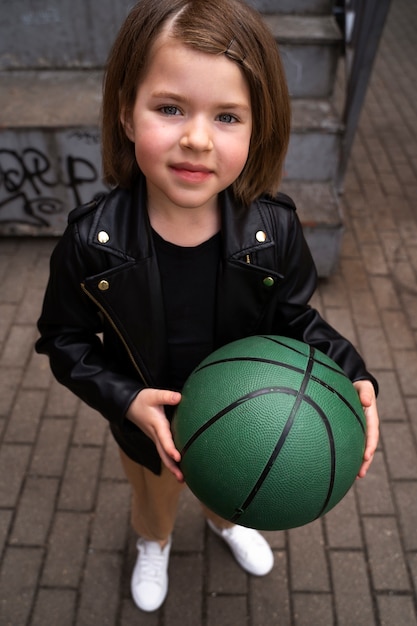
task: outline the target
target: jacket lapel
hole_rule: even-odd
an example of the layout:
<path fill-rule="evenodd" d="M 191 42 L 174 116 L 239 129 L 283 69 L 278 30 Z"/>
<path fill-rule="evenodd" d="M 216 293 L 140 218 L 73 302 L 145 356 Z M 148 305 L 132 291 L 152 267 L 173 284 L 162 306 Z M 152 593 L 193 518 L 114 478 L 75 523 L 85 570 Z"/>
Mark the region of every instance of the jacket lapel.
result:
<path fill-rule="evenodd" d="M 215 346 L 219 346 L 227 342 L 256 333 L 266 308 L 282 277 L 273 267 L 274 238 L 270 228 L 256 203 L 248 207 L 238 206 L 226 191 L 222 197 L 222 216 L 223 254 L 218 281 Z M 267 256 L 271 260 L 266 266 L 264 260 Z M 258 264 L 259 258 L 263 258 L 262 265 Z"/>

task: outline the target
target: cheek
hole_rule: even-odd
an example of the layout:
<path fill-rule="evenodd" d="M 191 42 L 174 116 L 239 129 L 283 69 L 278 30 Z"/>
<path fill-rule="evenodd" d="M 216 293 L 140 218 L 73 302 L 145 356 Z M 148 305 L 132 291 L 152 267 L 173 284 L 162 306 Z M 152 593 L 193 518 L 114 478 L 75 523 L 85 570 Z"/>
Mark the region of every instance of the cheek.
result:
<path fill-rule="evenodd" d="M 142 162 L 149 164 L 158 160 L 166 147 L 166 142 L 164 141 L 164 137 L 148 128 L 145 132 L 138 133 L 135 138 L 135 152 L 139 167 Z"/>
<path fill-rule="evenodd" d="M 248 157 L 249 151 L 249 144 L 250 138 L 245 136 L 231 142 L 231 140 L 224 142 L 223 158 L 222 158 L 224 165 L 228 167 L 229 171 L 238 176 L 244 167 Z"/>

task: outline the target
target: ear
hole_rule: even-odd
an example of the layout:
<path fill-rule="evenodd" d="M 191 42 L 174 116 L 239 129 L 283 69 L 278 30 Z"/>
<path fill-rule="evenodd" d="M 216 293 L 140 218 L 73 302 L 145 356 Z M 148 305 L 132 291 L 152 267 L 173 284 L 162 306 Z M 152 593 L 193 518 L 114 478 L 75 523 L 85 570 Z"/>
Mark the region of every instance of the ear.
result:
<path fill-rule="evenodd" d="M 126 135 L 130 141 L 134 142 L 134 128 L 133 124 L 132 115 L 130 111 L 126 107 L 122 107 L 120 114 L 120 121 L 124 129 Z"/>

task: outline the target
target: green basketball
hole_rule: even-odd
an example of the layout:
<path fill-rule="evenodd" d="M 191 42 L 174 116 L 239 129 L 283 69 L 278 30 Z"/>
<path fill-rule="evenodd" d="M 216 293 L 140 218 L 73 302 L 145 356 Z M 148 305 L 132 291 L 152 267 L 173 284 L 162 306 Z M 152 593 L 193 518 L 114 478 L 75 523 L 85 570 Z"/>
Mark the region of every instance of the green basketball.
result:
<path fill-rule="evenodd" d="M 241 525 L 263 530 L 282 530 L 304 525 L 324 515 L 342 499 L 354 482 L 362 462 L 365 443 L 365 417 L 356 390 L 339 366 L 320 351 L 302 342 L 278 336 L 252 336 L 226 345 L 214 352 L 195 369 L 185 383 L 182 399 L 172 422 L 174 441 L 182 456 L 180 466 L 187 484 L 198 499 L 223 518 Z"/>

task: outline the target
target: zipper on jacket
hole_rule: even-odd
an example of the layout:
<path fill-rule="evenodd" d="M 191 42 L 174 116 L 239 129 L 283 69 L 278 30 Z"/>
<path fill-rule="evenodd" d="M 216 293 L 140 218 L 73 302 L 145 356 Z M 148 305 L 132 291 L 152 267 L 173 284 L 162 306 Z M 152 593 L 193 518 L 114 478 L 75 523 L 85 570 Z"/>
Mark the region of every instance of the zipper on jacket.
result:
<path fill-rule="evenodd" d="M 84 283 L 81 283 L 81 287 L 83 291 L 95 305 L 96 305 L 106 318 L 118 336 L 126 350 L 129 357 L 132 363 L 139 375 L 142 381 L 147 388 L 149 386 L 132 353 L 129 347 L 123 337 L 121 333 L 115 323 L 112 319 L 109 314 L 96 298 L 88 291 Z"/>
<path fill-rule="evenodd" d="M 250 254 L 246 254 L 246 262 L 247 264 L 251 264 L 251 261 Z"/>

